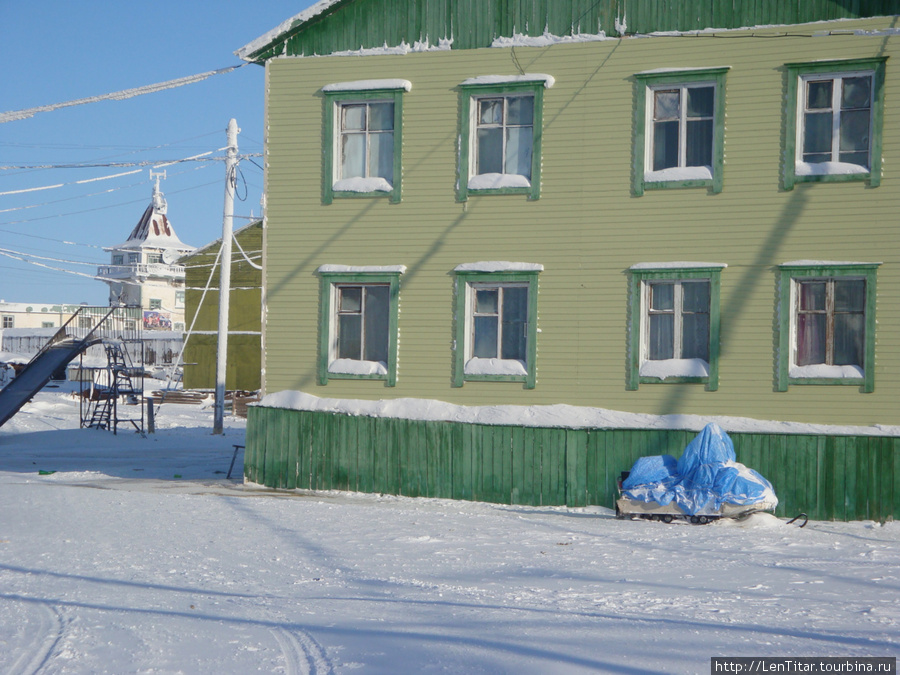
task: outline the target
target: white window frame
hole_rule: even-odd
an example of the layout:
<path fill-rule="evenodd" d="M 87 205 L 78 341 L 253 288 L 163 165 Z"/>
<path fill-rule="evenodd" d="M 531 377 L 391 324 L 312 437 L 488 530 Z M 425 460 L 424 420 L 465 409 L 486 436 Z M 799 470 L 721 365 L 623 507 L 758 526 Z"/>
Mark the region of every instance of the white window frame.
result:
<path fill-rule="evenodd" d="M 6 329 L 7 328 L 14 328 L 15 321 L 14 319 L 14 315 L 2 315 L 2 328 Z"/>
<path fill-rule="evenodd" d="M 466 325 L 465 364 L 466 374 L 484 374 L 483 370 L 476 369 L 474 360 L 490 360 L 495 367 L 490 371 L 496 374 L 505 374 L 525 376 L 527 374 L 528 334 L 527 324 L 530 320 L 526 315 L 525 330 L 526 347 L 524 359 L 504 359 L 499 355 L 503 341 L 504 322 L 503 317 L 503 297 L 506 289 L 513 288 L 523 288 L 530 292 L 530 282 L 470 282 L 466 284 Z M 480 290 L 494 290 L 498 291 L 498 302 L 496 315 L 489 315 L 497 317 L 497 355 L 493 357 L 483 357 L 479 358 L 474 356 L 476 317 L 485 315 L 478 313 L 476 303 L 476 293 Z"/>
<path fill-rule="evenodd" d="M 859 70 L 855 71 L 824 73 L 813 73 L 800 75 L 797 114 L 797 139 L 795 153 L 796 170 L 798 175 L 847 174 L 867 174 L 871 171 L 874 118 L 874 96 L 875 74 L 873 70 Z M 840 162 L 840 128 L 842 112 L 841 101 L 844 79 L 868 77 L 870 81 L 868 106 L 869 114 L 869 141 L 867 149 L 867 166 Z M 826 166 L 822 163 L 807 164 L 803 159 L 806 134 L 806 118 L 808 95 L 808 84 L 812 81 L 832 81 L 832 107 L 828 109 L 832 115 L 832 129 L 831 158 L 827 163 L 839 166 Z M 816 167 L 821 165 L 821 172 L 812 173 L 807 167 Z"/>
<path fill-rule="evenodd" d="M 390 134 L 392 155 L 391 162 L 393 168 L 394 136 L 396 130 L 393 126 L 390 130 L 370 130 L 368 126 L 370 117 L 368 108 L 373 104 L 391 104 L 392 110 L 396 103 L 390 98 L 377 98 L 373 99 L 352 99 L 336 101 L 334 108 L 334 125 L 333 162 L 332 188 L 336 192 L 352 191 L 367 192 L 379 192 L 388 193 L 393 190 L 393 183 L 395 178 L 392 174 L 391 181 L 381 177 L 372 175 L 369 163 L 371 157 L 370 146 L 374 136 Z M 347 179 L 343 179 L 342 149 L 344 135 L 356 135 L 361 134 L 365 136 L 366 150 L 365 176 Z M 366 110 L 366 127 L 363 131 L 355 130 L 349 131 L 344 129 L 343 121 L 345 108 L 364 106 Z M 355 181 L 361 184 L 368 183 L 375 184 L 381 178 L 385 186 L 362 190 L 354 190 L 348 187 L 341 188 L 342 181 Z"/>
<path fill-rule="evenodd" d="M 344 312 L 341 308 L 341 290 L 345 288 L 361 288 L 360 309 L 360 348 L 364 352 L 366 340 L 366 321 L 368 289 L 377 287 L 386 289 L 388 296 L 387 318 L 388 331 L 386 349 L 390 361 L 390 290 L 391 286 L 389 282 L 349 282 L 335 282 L 331 284 L 331 310 L 329 333 L 328 371 L 332 374 L 368 374 L 386 377 L 388 372 L 388 361 L 371 361 L 361 358 L 339 357 L 339 346 L 340 338 L 339 331 L 340 319 L 341 315 L 357 314 L 357 312 Z M 348 365 L 348 361 L 356 362 Z"/>
<path fill-rule="evenodd" d="M 157 311 L 163 309 L 162 304 L 162 300 L 158 298 L 150 298 L 148 305 L 149 310 L 153 310 Z"/>
<path fill-rule="evenodd" d="M 779 348 L 776 355 L 777 391 L 787 391 L 789 385 L 801 384 L 820 385 L 859 385 L 864 393 L 874 392 L 875 380 L 875 347 L 877 283 L 877 269 L 882 263 L 813 261 L 796 261 L 780 264 Z M 798 337 L 799 291 L 802 282 L 836 281 L 855 280 L 865 282 L 865 296 L 863 318 L 863 365 L 836 366 L 827 363 L 797 366 Z"/>
<path fill-rule="evenodd" d="M 648 375 L 648 370 L 653 370 L 646 365 L 666 361 L 687 361 L 683 356 L 683 318 L 685 314 L 683 303 L 683 285 L 703 283 L 707 285 L 708 299 L 711 304 L 711 284 L 708 278 L 702 279 L 670 278 L 672 279 L 663 279 L 644 280 L 642 284 L 641 349 L 641 375 Z M 673 355 L 671 359 L 655 360 L 650 360 L 650 346 L 651 318 L 653 314 L 664 315 L 672 315 L 674 320 L 673 335 Z M 652 297 L 652 288 L 656 285 L 670 285 L 674 287 L 673 309 L 669 311 L 654 310 L 651 305 Z M 688 363 L 680 364 L 683 370 L 676 375 L 682 376 L 709 377 L 709 358 L 704 361 L 706 372 L 699 373 L 692 369 Z M 710 337 L 712 308 L 708 304 L 706 313 L 708 322 L 707 329 L 707 343 Z"/>
<path fill-rule="evenodd" d="M 534 136 L 535 132 L 535 121 L 534 110 L 537 102 L 533 91 L 524 92 L 487 94 L 470 97 L 471 101 L 469 125 L 470 129 L 469 140 L 469 173 L 468 190 L 499 188 L 531 188 L 533 170 L 526 176 L 522 174 L 507 172 L 506 160 L 507 129 L 514 128 L 530 128 L 532 133 L 531 152 L 533 157 L 535 150 Z M 479 174 L 477 169 L 479 160 L 478 147 L 478 132 L 479 128 L 500 128 L 502 133 L 501 162 L 502 169 L 500 183 L 494 186 L 486 186 L 478 187 L 479 177 L 492 174 Z M 529 97 L 532 101 L 532 123 L 528 125 L 512 125 L 507 122 L 507 113 L 510 99 L 523 99 Z M 500 124 L 481 125 L 479 112 L 481 102 L 488 100 L 501 100 L 503 109 L 502 114 L 502 120 Z"/>
<path fill-rule="evenodd" d="M 715 81 L 661 83 L 648 86 L 648 103 L 646 107 L 645 127 L 646 131 L 644 181 L 653 183 L 677 180 L 712 180 L 715 169 L 716 105 L 717 97 L 721 94 Z M 653 169 L 655 145 L 655 100 L 657 92 L 678 90 L 680 100 L 678 162 L 676 166 L 658 170 Z M 709 165 L 686 167 L 687 147 L 687 124 L 688 120 L 686 100 L 687 90 L 693 88 L 713 88 L 713 112 L 711 116 L 691 119 L 708 120 L 712 122 L 709 141 L 711 156 Z"/>

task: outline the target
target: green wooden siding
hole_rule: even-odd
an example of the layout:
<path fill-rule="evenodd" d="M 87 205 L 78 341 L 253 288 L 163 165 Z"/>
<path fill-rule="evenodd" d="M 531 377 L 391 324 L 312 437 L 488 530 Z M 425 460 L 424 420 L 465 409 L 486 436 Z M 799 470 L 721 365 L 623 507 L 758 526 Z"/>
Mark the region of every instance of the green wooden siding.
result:
<path fill-rule="evenodd" d="M 619 35 L 615 26 L 625 24 L 628 35 L 665 31 L 690 31 L 708 28 L 732 28 L 890 15 L 900 13 L 900 2 L 893 0 L 791 0 L 402 0 L 347 0 L 335 4 L 325 12 L 290 30 L 249 57 L 258 62 L 277 55 L 322 55 L 337 52 L 429 41 L 434 45 L 441 39 L 453 37 L 452 49 L 471 49 L 489 46 L 495 38 L 518 34 L 541 36 L 545 30 L 554 35 L 604 32 L 609 36 Z"/>
<path fill-rule="evenodd" d="M 900 41 L 897 37 L 861 36 L 754 38 L 742 31 L 727 39 L 664 37 L 515 49 L 515 57 L 526 72 L 551 74 L 557 82 L 544 92 L 541 195 L 537 201 L 522 195 L 472 195 L 464 205 L 456 202 L 459 84 L 471 76 L 517 73 L 510 49 L 491 49 L 352 58 L 274 59 L 268 63 L 267 168 L 266 391 L 299 390 L 330 398 L 426 398 L 468 405 L 568 403 L 641 413 L 721 415 L 847 425 L 900 424 L 900 247 L 896 246 L 900 164 L 900 107 L 888 102 L 900 100 Z M 869 57 L 882 51 L 886 64 L 882 184 L 874 189 L 863 183 L 803 183 L 788 191 L 781 189 L 786 63 Z M 776 392 L 779 265 L 798 260 L 882 262 L 878 270 L 874 392 L 865 394 L 856 386 L 793 386 Z M 721 272 L 719 390 L 706 392 L 703 384 L 643 384 L 635 391 L 626 391 L 629 331 L 628 268 L 636 263 L 703 261 L 728 264 Z M 719 194 L 702 187 L 632 193 L 635 73 L 666 67 L 679 69 L 730 66 L 725 87 L 726 109 L 724 184 Z M 489 260 L 542 263 L 537 301 L 536 383 L 533 390 L 514 382 L 472 382 L 453 388 L 453 270 L 460 264 Z M 334 82 L 404 77 L 413 83 L 403 99 L 403 200 L 344 200 L 322 205 L 322 86 Z M 408 266 L 401 283 L 397 384 L 388 390 L 378 381 L 336 380 L 317 386 L 318 267 L 323 264 Z M 807 33 L 830 29 L 873 31 L 893 20 L 862 20 L 803 27 Z"/>
<path fill-rule="evenodd" d="M 208 333 L 218 330 L 219 276 L 218 267 L 212 268 L 221 245 L 218 241 L 182 259 L 186 272 L 185 306 L 186 330 L 193 326 L 194 333 L 187 337 L 183 355 L 184 371 L 184 388 L 189 389 L 209 389 L 215 387 L 217 337 Z M 231 281 L 232 288 L 229 312 L 229 331 L 261 332 L 261 299 L 262 271 L 247 262 L 237 247 L 233 246 Z M 229 334 L 226 389 L 253 391 L 260 389 L 262 360 L 260 335 Z M 241 248 L 256 265 L 260 265 L 263 242 L 262 223 L 257 223 L 237 231 L 236 238 Z M 208 283 L 210 288 L 204 295 Z"/>
<path fill-rule="evenodd" d="M 246 480 L 277 489 L 337 490 L 529 505 L 604 506 L 612 509 L 617 495 L 616 478 L 640 457 L 666 453 L 678 457 L 697 432 L 682 430 L 570 429 L 484 425 L 382 418 L 254 406 L 249 412 L 244 471 Z M 803 511 L 816 520 L 887 520 L 900 517 L 900 439 L 891 437 L 731 433 L 738 461 L 758 471 L 772 482 L 780 502 L 775 515 L 792 516 Z"/>

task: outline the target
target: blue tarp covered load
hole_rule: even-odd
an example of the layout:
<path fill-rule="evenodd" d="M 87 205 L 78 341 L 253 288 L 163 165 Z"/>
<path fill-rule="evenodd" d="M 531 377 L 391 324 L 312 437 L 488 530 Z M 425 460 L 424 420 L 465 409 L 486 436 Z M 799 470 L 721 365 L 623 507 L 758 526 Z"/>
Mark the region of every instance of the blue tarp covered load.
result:
<path fill-rule="evenodd" d="M 643 457 L 637 460 L 622 485 L 623 495 L 630 499 L 645 502 L 658 502 L 662 507 L 674 502 L 686 515 L 713 514 L 724 504 L 749 505 L 764 503 L 772 509 L 777 501 L 772 485 L 757 472 L 737 462 L 733 444 L 728 434 L 712 422 L 687 446 L 678 461 L 671 455 Z"/>

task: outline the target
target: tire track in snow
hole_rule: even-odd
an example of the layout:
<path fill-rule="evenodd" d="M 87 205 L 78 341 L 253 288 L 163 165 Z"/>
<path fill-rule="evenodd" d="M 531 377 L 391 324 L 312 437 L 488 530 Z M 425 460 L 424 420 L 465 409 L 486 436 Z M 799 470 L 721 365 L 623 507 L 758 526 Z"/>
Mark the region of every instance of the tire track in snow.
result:
<path fill-rule="evenodd" d="M 46 665 L 65 632 L 65 623 L 58 609 L 50 605 L 41 604 L 39 623 L 35 628 L 35 638 L 28 647 L 22 650 L 21 656 L 11 665 L 7 675 L 36 675 Z M 26 624 L 24 628 L 27 632 L 30 627 Z"/>
<path fill-rule="evenodd" d="M 333 675 L 333 670 L 324 650 L 313 637 L 304 631 L 289 631 L 283 628 L 269 629 L 281 649 L 286 661 L 286 675 Z"/>

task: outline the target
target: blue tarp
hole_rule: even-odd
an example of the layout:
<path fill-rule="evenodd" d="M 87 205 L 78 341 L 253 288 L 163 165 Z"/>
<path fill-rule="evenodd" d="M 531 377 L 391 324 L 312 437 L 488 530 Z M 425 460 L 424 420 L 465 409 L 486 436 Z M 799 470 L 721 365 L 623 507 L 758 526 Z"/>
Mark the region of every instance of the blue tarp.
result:
<path fill-rule="evenodd" d="M 711 422 L 691 442 L 677 461 L 670 455 L 643 457 L 637 460 L 622 485 L 623 495 L 630 499 L 646 502 L 657 502 L 663 507 L 673 502 L 688 515 L 716 513 L 723 504 L 749 505 L 764 502 L 776 504 L 777 499 L 770 483 L 758 473 L 737 462 L 732 441 L 725 431 Z"/>

